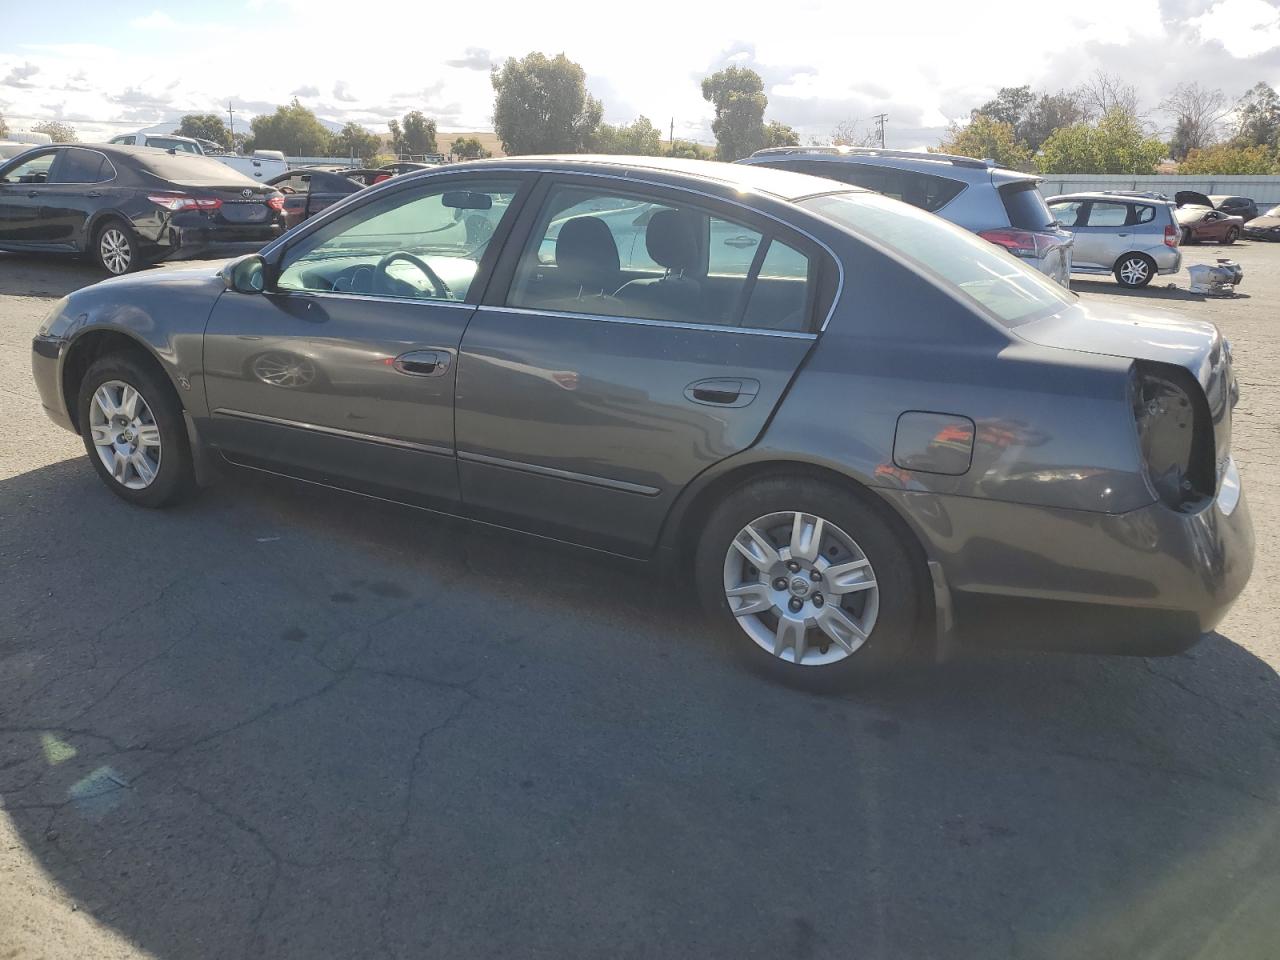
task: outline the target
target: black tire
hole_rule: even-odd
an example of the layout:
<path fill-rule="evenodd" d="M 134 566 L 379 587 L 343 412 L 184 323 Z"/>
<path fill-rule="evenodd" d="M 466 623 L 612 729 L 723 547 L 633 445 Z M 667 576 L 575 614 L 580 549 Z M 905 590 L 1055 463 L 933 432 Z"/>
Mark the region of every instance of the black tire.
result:
<path fill-rule="evenodd" d="M 1239 231 L 1236 227 L 1231 227 L 1226 234 L 1225 243 L 1227 245 L 1233 245 L 1239 237 Z"/>
<path fill-rule="evenodd" d="M 113 276 L 123 275 L 141 268 L 145 265 L 137 235 L 131 226 L 124 220 L 118 217 L 110 217 L 97 226 L 94 232 L 92 254 L 94 260 L 104 271 Z M 122 266 L 121 257 L 126 258 Z"/>
<path fill-rule="evenodd" d="M 196 488 L 191 450 L 181 407 L 170 383 L 147 362 L 130 353 L 116 353 L 99 358 L 88 369 L 81 384 L 77 401 L 77 420 L 90 462 L 110 490 L 131 504 L 152 508 L 171 506 L 189 497 Z M 104 463 L 93 440 L 92 412 L 95 394 L 100 386 L 116 380 L 137 390 L 149 410 L 160 435 L 160 451 L 154 478 L 145 486 L 136 489 L 128 487 L 114 476 Z"/>
<path fill-rule="evenodd" d="M 694 558 L 695 580 L 701 605 L 721 635 L 750 668 L 774 680 L 814 690 L 838 690 L 893 667 L 919 659 L 921 653 L 921 583 L 902 532 L 871 502 L 827 481 L 803 476 L 776 475 L 755 480 L 733 491 L 712 510 L 700 535 Z M 879 592 L 879 610 L 866 641 L 845 659 L 822 665 L 804 665 L 785 660 L 762 648 L 739 624 L 726 600 L 724 579 L 727 554 L 740 530 L 760 517 L 790 511 L 809 512 L 837 526 L 853 538 L 871 564 Z"/>
<path fill-rule="evenodd" d="M 1116 263 L 1113 271 L 1115 278 L 1120 285 L 1133 289 L 1144 287 L 1156 276 L 1157 270 L 1155 262 L 1147 255 L 1139 253 L 1129 253 L 1120 258 Z"/>
<path fill-rule="evenodd" d="M 1188 228 L 1183 227 L 1181 231 L 1181 245 L 1191 245 L 1194 241 L 1192 231 Z"/>

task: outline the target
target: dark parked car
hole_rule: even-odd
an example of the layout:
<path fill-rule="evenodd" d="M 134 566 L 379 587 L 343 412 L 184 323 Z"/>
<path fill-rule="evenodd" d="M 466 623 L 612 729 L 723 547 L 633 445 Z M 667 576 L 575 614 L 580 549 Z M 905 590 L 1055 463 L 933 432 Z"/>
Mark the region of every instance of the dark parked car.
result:
<path fill-rule="evenodd" d="M 320 214 L 265 249 L 222 268 L 162 271 L 77 291 L 55 305 L 33 340 L 33 374 L 49 416 L 82 435 L 91 464 L 114 494 L 143 507 L 180 501 L 221 462 L 262 469 L 639 558 L 668 561 L 695 585 L 710 615 L 756 665 L 786 679 L 828 684 L 903 659 L 936 654 L 955 635 L 1057 648 L 1156 653 L 1183 649 L 1216 625 L 1251 574 L 1252 526 L 1229 444 L 1236 391 L 1229 348 L 1213 325 L 1081 300 L 996 246 L 915 207 L 828 180 L 764 167 L 649 158 L 582 158 L 490 160 L 395 178 Z"/>
<path fill-rule="evenodd" d="M 350 179 L 354 182 L 364 186 L 372 185 L 386 181 L 396 175 L 394 172 L 379 168 L 355 168 L 341 171 L 341 175 Z"/>
<path fill-rule="evenodd" d="M 1181 240 L 1183 244 L 1206 242 L 1232 244 L 1240 237 L 1244 224 L 1243 219 L 1206 206 L 1189 205 L 1178 207 L 1174 212 L 1181 231 Z"/>
<path fill-rule="evenodd" d="M 1245 223 L 1242 229 L 1243 235 L 1249 239 L 1260 240 L 1280 241 L 1280 204 L 1270 209 L 1264 214 Z"/>
<path fill-rule="evenodd" d="M 419 171 L 420 170 L 432 169 L 440 165 L 439 164 L 422 162 L 406 161 L 396 161 L 389 164 L 384 165 L 381 169 L 396 175 Z"/>
<path fill-rule="evenodd" d="M 1244 197 L 1223 195 L 1208 195 L 1214 208 L 1227 214 L 1239 216 L 1245 221 L 1256 218 L 1259 212 L 1257 204 L 1253 199 Z"/>
<path fill-rule="evenodd" d="M 0 166 L 0 250 L 90 254 L 107 272 L 119 275 L 164 258 L 228 255 L 239 249 L 256 249 L 284 232 L 283 194 L 254 181 L 212 159 L 146 147 L 61 145 L 31 149 Z"/>
<path fill-rule="evenodd" d="M 268 181 L 269 185 L 281 191 L 284 196 L 283 210 L 286 228 L 291 228 L 362 188 L 362 184 L 340 173 L 320 170 L 312 170 L 303 168 L 290 171 Z"/>

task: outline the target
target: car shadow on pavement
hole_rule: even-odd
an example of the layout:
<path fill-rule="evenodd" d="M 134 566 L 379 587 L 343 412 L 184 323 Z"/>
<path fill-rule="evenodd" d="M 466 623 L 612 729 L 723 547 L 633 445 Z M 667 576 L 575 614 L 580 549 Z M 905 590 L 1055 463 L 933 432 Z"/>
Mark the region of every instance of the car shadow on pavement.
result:
<path fill-rule="evenodd" d="M 1204 294 L 1194 293 L 1185 288 L 1172 285 L 1158 286 L 1153 284 L 1142 288 L 1128 288 L 1114 282 L 1075 279 L 1072 283 L 1072 289 L 1077 292 L 1084 292 L 1132 297 L 1150 301 L 1171 300 L 1202 302 L 1208 300 L 1250 299 L 1249 294 L 1238 292 L 1229 297 L 1210 297 Z"/>
<path fill-rule="evenodd" d="M 741 670 L 664 579 L 619 563 L 386 505 L 272 481 L 233 476 L 186 508 L 150 513 L 120 503 L 79 458 L 0 482 L 0 600 L 10 615 L 0 641 L 0 798 L 27 856 L 83 911 L 157 958 L 418 956 L 493 957 L 1007 957 L 1265 956 L 1278 940 L 1280 689 L 1273 669 L 1225 636 L 1218 635 L 1169 660 L 987 655 L 902 675 L 854 695 L 820 698 L 777 687 Z"/>
<path fill-rule="evenodd" d="M 100 267 L 86 258 L 0 252 L 0 295 L 62 297 L 84 287 L 108 278 L 108 274 Z M 156 266 L 144 269 L 160 269 Z"/>

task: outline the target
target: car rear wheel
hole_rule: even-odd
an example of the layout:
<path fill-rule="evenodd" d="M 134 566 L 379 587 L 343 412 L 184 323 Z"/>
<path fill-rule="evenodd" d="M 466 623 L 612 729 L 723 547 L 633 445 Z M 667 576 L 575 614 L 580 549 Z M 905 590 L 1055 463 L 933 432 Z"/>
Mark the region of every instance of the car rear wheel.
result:
<path fill-rule="evenodd" d="M 1236 227 L 1231 227 L 1226 234 L 1225 242 L 1228 246 L 1234 244 L 1239 237 L 1239 231 Z"/>
<path fill-rule="evenodd" d="M 183 500 L 195 488 L 192 458 L 181 409 L 172 389 L 148 364 L 129 354 L 111 354 L 92 363 L 81 384 L 78 399 L 78 420 L 88 457 L 101 478 L 114 493 L 132 504 L 149 507 L 164 507 Z"/>
<path fill-rule="evenodd" d="M 1156 274 L 1156 266 L 1153 260 L 1144 254 L 1128 254 L 1118 261 L 1114 269 L 1114 275 L 1117 281 L 1123 286 L 1131 288 L 1137 288 L 1146 286 Z"/>
<path fill-rule="evenodd" d="M 100 266 L 110 274 L 118 276 L 139 268 L 142 264 L 136 235 L 130 226 L 122 220 L 113 218 L 101 225 L 96 232 L 94 244 L 95 257 Z"/>
<path fill-rule="evenodd" d="M 839 487 L 820 480 L 793 476 L 761 479 L 738 489 L 715 508 L 703 529 L 695 556 L 695 574 L 702 606 L 752 668 L 781 681 L 819 689 L 839 688 L 859 677 L 912 657 L 921 595 L 901 535 L 874 507 Z"/>

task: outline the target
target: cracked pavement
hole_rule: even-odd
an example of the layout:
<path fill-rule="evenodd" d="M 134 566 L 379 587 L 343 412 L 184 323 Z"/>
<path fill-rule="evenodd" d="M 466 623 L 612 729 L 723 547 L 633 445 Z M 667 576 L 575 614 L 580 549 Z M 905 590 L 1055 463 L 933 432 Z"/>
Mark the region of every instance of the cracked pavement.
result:
<path fill-rule="evenodd" d="M 1280 693 L 1274 615 L 1280 478 L 1273 446 L 1280 421 L 1280 347 L 1273 328 L 1280 291 L 1280 245 L 1239 245 L 1247 298 L 1210 302 L 1155 288 L 1137 299 L 1216 321 L 1233 341 L 1243 393 L 1233 439 L 1257 528 L 1258 557 L 1252 584 L 1215 636 L 1171 659 L 974 655 L 839 698 L 802 695 L 748 675 L 702 630 L 690 600 L 638 567 L 283 481 L 233 475 L 189 506 L 161 513 L 131 509 L 101 486 L 76 439 L 44 420 L 29 373 L 29 338 L 54 297 L 97 278 L 85 265 L 0 256 L 0 383 L 27 428 L 0 441 L 0 793 L 0 958 L 628 957 L 1259 958 L 1280 956 Z M 1076 282 L 1082 296 L 1126 303 L 1133 297 L 1109 282 Z M 1219 248 L 1189 247 L 1186 263 L 1211 262 Z"/>

